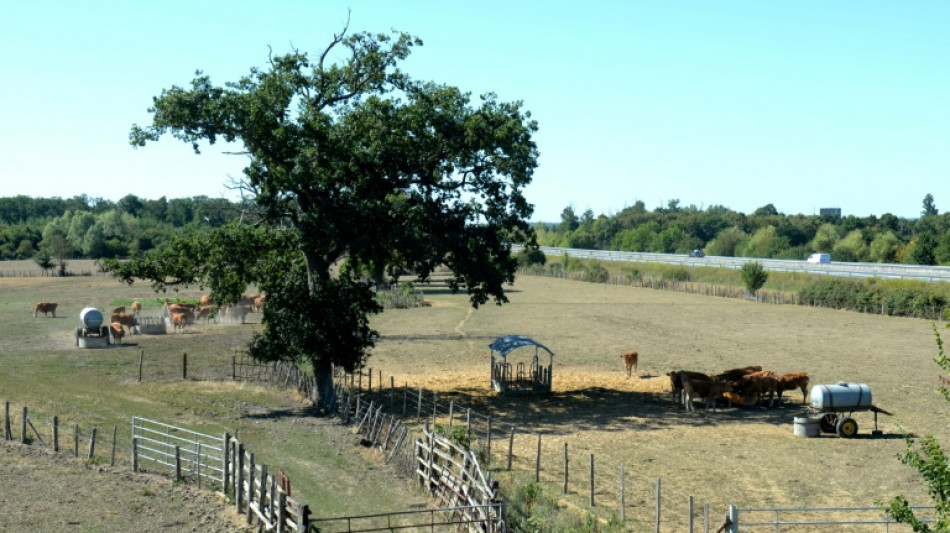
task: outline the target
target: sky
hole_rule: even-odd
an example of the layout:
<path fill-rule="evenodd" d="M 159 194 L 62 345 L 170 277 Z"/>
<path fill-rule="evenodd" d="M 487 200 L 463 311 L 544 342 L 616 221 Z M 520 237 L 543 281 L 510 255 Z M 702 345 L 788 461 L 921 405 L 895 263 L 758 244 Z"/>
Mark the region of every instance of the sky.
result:
<path fill-rule="evenodd" d="M 477 2 L 324 0 L 257 2 L 204 0 L 151 2 L 36 1 L 0 5 L 0 196 L 69 197 L 85 194 L 115 201 L 129 194 L 149 199 L 199 196 L 236 198 L 225 185 L 240 175 L 247 159 L 225 153 L 241 148 L 217 144 L 196 156 L 188 145 L 168 136 L 143 148 L 131 148 L 127 137 L 132 124 L 148 125 L 152 98 L 173 85 L 186 86 L 199 69 L 221 86 L 265 65 L 268 56 L 296 49 L 318 55 L 349 19 L 349 31 L 407 32 L 425 41 L 400 67 L 414 78 L 453 85 L 476 96 L 491 91 L 504 101 L 521 101 L 537 122 L 538 168 L 524 194 L 535 207 L 532 221 L 558 221 L 565 207 L 611 216 L 641 200 L 651 210 L 674 200 L 703 209 L 717 204 L 747 214 L 770 203 L 783 214 L 817 214 L 820 207 L 840 207 L 844 215 L 919 217 L 925 195 L 932 193 L 937 210 L 950 209 L 947 176 L 950 162 L 950 2 L 862 0 L 773 2 L 752 1 L 481 1 Z"/>

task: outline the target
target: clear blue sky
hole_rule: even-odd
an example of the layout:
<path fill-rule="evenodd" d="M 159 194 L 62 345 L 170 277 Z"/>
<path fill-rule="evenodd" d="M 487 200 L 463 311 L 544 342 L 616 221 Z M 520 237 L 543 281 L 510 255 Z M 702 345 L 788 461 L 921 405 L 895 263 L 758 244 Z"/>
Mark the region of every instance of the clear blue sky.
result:
<path fill-rule="evenodd" d="M 0 86 L 0 196 L 70 197 L 79 194 L 116 200 L 130 193 L 144 198 L 230 195 L 224 186 L 230 176 L 239 176 L 245 161 L 216 146 L 195 157 L 189 146 L 168 138 L 139 150 L 127 145 L 129 126 L 148 123 L 151 98 L 173 84 L 186 85 L 198 68 L 222 85 L 265 63 L 269 50 L 320 52 L 351 13 L 350 31 L 406 31 L 425 41 L 403 66 L 413 77 L 455 85 L 475 95 L 494 90 L 503 100 L 521 100 L 539 124 L 540 165 L 526 194 L 535 207 L 534 221 L 556 221 L 565 206 L 611 215 L 641 199 L 650 210 L 674 199 L 701 207 L 717 204 L 748 213 L 770 202 L 783 213 L 815 214 L 820 207 L 841 207 L 844 214 L 919 216 L 924 196 L 931 193 L 940 212 L 950 209 L 950 25 L 950 1 L 628 1 L 546 2 L 348 1 L 285 1 L 45 2 L 7 2 L 0 10 L 0 44 L 4 58 Z"/>

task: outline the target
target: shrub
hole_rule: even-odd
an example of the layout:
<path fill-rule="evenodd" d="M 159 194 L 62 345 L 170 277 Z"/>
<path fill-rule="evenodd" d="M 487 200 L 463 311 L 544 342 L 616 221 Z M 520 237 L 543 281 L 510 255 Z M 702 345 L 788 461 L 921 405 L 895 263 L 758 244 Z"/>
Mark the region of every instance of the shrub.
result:
<path fill-rule="evenodd" d="M 692 278 L 690 272 L 686 267 L 678 266 L 671 269 L 668 274 L 670 279 L 677 281 L 688 281 Z"/>
<path fill-rule="evenodd" d="M 609 279 L 609 273 L 598 261 L 589 261 L 584 269 L 586 281 L 594 283 L 606 283 Z"/>
<path fill-rule="evenodd" d="M 744 284 L 749 292 L 755 293 L 764 285 L 768 277 L 768 273 L 761 263 L 753 261 L 744 263 L 741 270 L 741 276 Z"/>

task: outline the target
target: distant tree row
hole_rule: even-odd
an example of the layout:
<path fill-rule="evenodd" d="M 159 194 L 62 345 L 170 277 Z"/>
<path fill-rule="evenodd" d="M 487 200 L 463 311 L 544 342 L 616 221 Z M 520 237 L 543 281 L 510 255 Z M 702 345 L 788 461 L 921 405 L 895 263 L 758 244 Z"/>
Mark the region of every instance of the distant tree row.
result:
<path fill-rule="evenodd" d="M 897 263 L 928 265 L 950 265 L 950 213 L 939 214 L 931 194 L 927 194 L 924 201 L 920 219 L 904 219 L 889 213 L 879 216 L 785 215 L 769 204 L 748 215 L 717 205 L 702 209 L 692 205 L 683 208 L 678 200 L 671 200 L 667 206 L 648 211 L 641 201 L 613 215 L 594 215 L 590 209 L 578 216 L 570 205 L 562 211 L 560 223 L 538 224 L 538 241 L 541 245 L 574 248 L 685 254 L 700 248 L 708 255 L 785 259 L 804 259 L 811 253 L 830 253 L 834 261 Z"/>
<path fill-rule="evenodd" d="M 68 199 L 56 198 L 37 198 L 22 196 L 0 198 L 0 259 L 24 259 L 33 258 L 40 254 L 56 259 L 118 257 L 133 255 L 156 247 L 173 235 L 186 234 L 203 226 L 217 227 L 240 217 L 243 209 L 249 206 L 223 199 L 210 198 L 203 196 L 169 199 L 162 197 L 156 200 L 143 199 L 130 194 L 116 202 L 82 195 Z"/>

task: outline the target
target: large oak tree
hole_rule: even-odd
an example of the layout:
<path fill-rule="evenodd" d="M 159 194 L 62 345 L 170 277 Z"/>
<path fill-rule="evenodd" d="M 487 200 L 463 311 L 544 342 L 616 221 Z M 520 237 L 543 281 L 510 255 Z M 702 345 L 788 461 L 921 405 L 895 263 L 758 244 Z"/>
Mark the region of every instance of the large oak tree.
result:
<path fill-rule="evenodd" d="M 219 87 L 199 71 L 188 89 L 173 85 L 154 100 L 152 125 L 132 128 L 130 142 L 141 147 L 167 133 L 192 145 L 197 154 L 203 142 L 240 142 L 249 161 L 239 184 L 260 208 L 256 216 L 197 237 L 178 239 L 161 250 L 126 262 L 104 261 L 103 268 L 131 284 L 135 279 L 149 279 L 157 290 L 184 283 L 206 285 L 219 301 L 235 301 L 250 283 L 267 293 L 262 332 L 250 345 L 252 355 L 263 360 L 290 360 L 313 367 L 317 405 L 326 409 L 333 403 L 332 365 L 352 370 L 364 362 L 377 334 L 369 327 L 369 315 L 379 311 L 369 280 L 411 271 L 424 280 L 441 264 L 453 271 L 452 289 L 467 291 L 472 305 L 507 302 L 503 286 L 512 282 L 516 265 L 510 245 L 529 241 L 532 231 L 526 221 L 533 210 L 522 194 L 537 164 L 537 148 L 531 137 L 538 127 L 519 102 L 503 102 L 489 93 L 473 105 L 471 96 L 452 86 L 413 80 L 397 67 L 421 41 L 406 34 L 348 34 L 344 30 L 317 56 L 296 51 L 269 59 L 265 68 L 255 68 L 238 80 Z"/>

